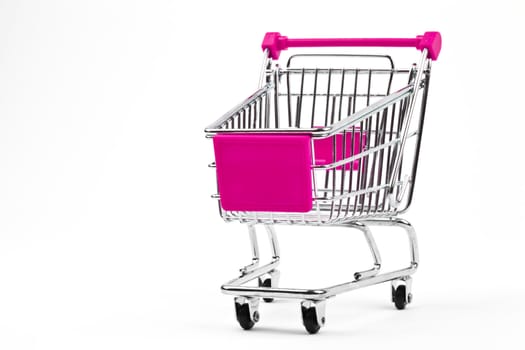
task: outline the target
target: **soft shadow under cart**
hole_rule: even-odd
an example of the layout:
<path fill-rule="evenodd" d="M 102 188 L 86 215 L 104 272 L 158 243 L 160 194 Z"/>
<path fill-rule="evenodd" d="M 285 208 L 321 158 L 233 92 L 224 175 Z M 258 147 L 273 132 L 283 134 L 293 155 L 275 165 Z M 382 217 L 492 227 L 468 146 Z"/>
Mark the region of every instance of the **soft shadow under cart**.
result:
<path fill-rule="evenodd" d="M 304 327 L 310 333 L 316 333 L 324 325 L 326 300 L 340 293 L 384 282 L 391 281 L 392 301 L 397 309 L 403 309 L 412 301 L 411 276 L 418 268 L 418 251 L 415 231 L 409 222 L 397 216 L 408 209 L 412 201 L 422 135 L 432 61 L 437 59 L 441 48 L 441 35 L 437 32 L 428 32 L 412 39 L 291 39 L 276 33 L 267 33 L 262 44 L 264 54 L 258 90 L 206 129 L 206 137 L 213 138 L 215 161 L 210 166 L 216 168 L 219 209 L 222 219 L 247 224 L 253 257 L 251 264 L 242 268 L 240 276 L 221 286 L 224 293 L 234 295 L 237 320 L 243 329 L 251 329 L 259 318 L 259 299 L 269 302 L 276 298 L 300 299 Z M 278 285 L 280 253 L 274 226 L 279 224 L 292 225 L 339 226 L 357 229 L 363 233 L 369 246 L 374 263 L 369 270 L 355 272 L 353 281 L 319 289 L 284 288 Z M 410 266 L 387 272 L 381 271 L 381 258 L 370 228 L 374 226 L 396 226 L 406 230 L 410 247 Z M 297 47 L 413 47 L 421 51 L 420 63 L 397 69 L 390 55 L 306 53 L 291 55 L 282 67 L 279 60 L 281 51 Z M 263 226 L 268 233 L 272 256 L 270 263 L 260 266 L 256 229 L 257 224 Z M 258 279 L 258 286 L 247 286 L 246 282 Z"/>

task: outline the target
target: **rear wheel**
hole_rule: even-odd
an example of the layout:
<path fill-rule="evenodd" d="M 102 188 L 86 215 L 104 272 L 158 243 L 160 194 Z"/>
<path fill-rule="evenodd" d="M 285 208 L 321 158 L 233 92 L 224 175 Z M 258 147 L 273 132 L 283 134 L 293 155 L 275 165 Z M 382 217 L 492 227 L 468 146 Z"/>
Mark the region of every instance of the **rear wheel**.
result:
<path fill-rule="evenodd" d="M 259 287 L 266 287 L 271 288 L 272 286 L 272 279 L 270 278 L 267 278 L 263 279 L 259 279 Z M 263 298 L 263 301 L 269 303 L 274 301 L 274 298 Z"/>
<path fill-rule="evenodd" d="M 398 310 L 403 310 L 412 300 L 412 295 L 411 293 L 407 293 L 407 289 L 406 285 L 400 285 L 396 287 L 397 288 L 392 287 L 392 300 L 395 306 Z"/>

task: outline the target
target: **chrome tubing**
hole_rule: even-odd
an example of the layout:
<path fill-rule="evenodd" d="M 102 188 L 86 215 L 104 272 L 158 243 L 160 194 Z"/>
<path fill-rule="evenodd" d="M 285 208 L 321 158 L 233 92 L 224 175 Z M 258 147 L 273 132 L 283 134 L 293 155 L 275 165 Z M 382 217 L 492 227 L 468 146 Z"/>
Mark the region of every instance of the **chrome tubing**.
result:
<path fill-rule="evenodd" d="M 220 287 L 224 294 L 248 297 L 295 299 L 318 300 L 323 300 L 337 295 L 346 292 L 389 281 L 404 279 L 416 272 L 419 264 L 418 245 L 415 230 L 408 221 L 398 218 L 390 218 L 386 219 L 377 219 L 365 220 L 342 225 L 333 225 L 331 226 L 354 228 L 364 233 L 374 260 L 374 267 L 369 270 L 355 273 L 353 281 L 343 283 L 323 288 L 313 288 L 307 289 L 295 288 L 242 286 L 247 282 L 262 276 L 274 270 L 279 263 L 277 238 L 272 226 L 266 225 L 269 235 L 273 258 L 270 263 L 245 271 L 237 278 L 231 280 Z M 372 234 L 368 226 L 394 226 L 402 228 L 407 233 L 410 250 L 410 265 L 405 268 L 383 273 L 379 273 L 381 266 L 381 260 L 379 251 Z M 251 238 L 252 231 L 253 226 L 249 226 L 249 233 Z M 255 252 L 253 241 L 250 237 L 252 244 L 252 252 Z"/>

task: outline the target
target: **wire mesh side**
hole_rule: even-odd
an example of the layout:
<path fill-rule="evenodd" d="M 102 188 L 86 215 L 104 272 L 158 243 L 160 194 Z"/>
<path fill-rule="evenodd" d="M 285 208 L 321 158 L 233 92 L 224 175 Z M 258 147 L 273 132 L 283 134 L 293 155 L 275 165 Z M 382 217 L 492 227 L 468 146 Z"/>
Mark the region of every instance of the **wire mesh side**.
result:
<path fill-rule="evenodd" d="M 301 130 L 308 131 L 334 125 L 334 130 L 342 130 L 337 126 L 344 119 L 345 129 L 324 139 L 331 143 L 331 159 L 321 164 L 316 157 L 316 141 L 320 140 L 312 132 L 314 207 L 310 213 L 249 212 L 219 211 L 225 220 L 260 223 L 280 223 L 318 225 L 337 223 L 371 217 L 390 217 L 407 208 L 410 203 L 420 141 L 420 137 L 430 70 L 429 64 L 425 69 L 423 82 L 417 89 L 426 88 L 410 126 L 405 124 L 408 107 L 416 89 L 411 87 L 417 71 L 415 64 L 411 69 L 315 68 L 274 68 L 267 76 L 268 84 L 224 117 L 218 129 L 226 131 L 240 131 L 247 132 L 267 129 L 287 131 Z M 405 128 L 410 128 L 406 144 L 416 145 L 404 151 L 394 179 L 394 161 L 399 151 Z M 391 198 L 400 198 L 408 188 L 409 199 L 404 207 L 392 205 Z M 357 140 L 359 145 L 358 152 L 352 146 Z M 356 120 L 350 124 L 346 125 L 346 120 Z M 392 183 L 394 192 L 388 193 Z"/>
<path fill-rule="evenodd" d="M 250 130 L 257 129 L 266 129 L 276 125 L 271 123 L 270 118 L 272 114 L 270 110 L 271 106 L 269 95 L 269 89 L 261 90 L 261 93 L 254 95 L 241 105 L 222 122 L 218 126 L 219 129 L 226 130 L 233 130 L 246 129 Z"/>
<path fill-rule="evenodd" d="M 378 214 L 395 212 L 395 208 L 390 205 L 388 191 L 393 174 L 392 164 L 401 141 L 401 133 L 410 95 L 385 107 L 380 111 L 370 115 L 348 129 L 342 132 L 342 137 L 330 137 L 333 150 L 331 165 L 314 166 L 314 178 L 317 183 L 315 197 L 317 209 L 323 213 L 324 220 L 332 221 L 345 220 L 349 217 L 374 216 Z M 401 171 L 395 187 L 402 186 Z M 348 143 L 361 145 L 357 151 L 355 147 L 348 147 Z M 337 159 L 337 149 L 342 155 L 341 160 Z"/>

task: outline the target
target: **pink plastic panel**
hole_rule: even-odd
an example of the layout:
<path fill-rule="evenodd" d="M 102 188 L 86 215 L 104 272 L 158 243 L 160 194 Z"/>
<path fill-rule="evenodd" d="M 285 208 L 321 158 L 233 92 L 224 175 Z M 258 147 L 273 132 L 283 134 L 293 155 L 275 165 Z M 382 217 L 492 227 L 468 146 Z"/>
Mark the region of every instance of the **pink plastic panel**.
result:
<path fill-rule="evenodd" d="M 336 161 L 339 161 L 343 159 L 343 135 L 339 134 L 327 138 L 314 140 L 315 165 L 326 165 L 334 162 L 333 153 L 333 140 L 336 136 Z M 347 133 L 346 136 L 345 146 L 346 150 L 344 156 L 346 158 L 360 153 L 366 143 L 366 133 L 361 136 L 361 132 L 355 131 L 353 138 L 351 133 Z M 359 160 L 356 160 L 345 164 L 345 170 L 350 170 L 350 165 L 353 164 L 353 170 L 359 170 Z M 340 166 L 335 169 L 341 170 L 343 166 Z"/>
<path fill-rule="evenodd" d="M 231 211 L 261 211 L 284 212 L 309 212 L 313 206 L 311 165 L 312 161 L 311 148 L 311 138 L 307 135 L 219 134 L 213 137 L 218 185 L 222 208 Z"/>

